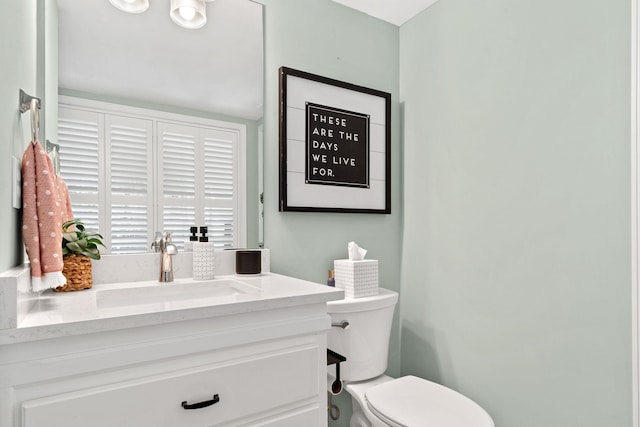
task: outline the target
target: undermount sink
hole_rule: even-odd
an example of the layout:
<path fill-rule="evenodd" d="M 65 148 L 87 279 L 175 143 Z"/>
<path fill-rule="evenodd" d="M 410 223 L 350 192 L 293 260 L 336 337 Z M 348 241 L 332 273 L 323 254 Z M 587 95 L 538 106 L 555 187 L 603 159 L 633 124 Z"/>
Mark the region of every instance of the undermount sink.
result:
<path fill-rule="evenodd" d="M 164 283 L 153 283 L 142 286 L 121 287 L 96 290 L 96 300 L 98 308 L 105 308 L 162 303 L 170 303 L 188 300 L 223 299 L 236 298 L 245 295 L 259 293 L 261 289 L 238 280 L 228 279 L 215 279 L 204 281 L 187 280 Z"/>

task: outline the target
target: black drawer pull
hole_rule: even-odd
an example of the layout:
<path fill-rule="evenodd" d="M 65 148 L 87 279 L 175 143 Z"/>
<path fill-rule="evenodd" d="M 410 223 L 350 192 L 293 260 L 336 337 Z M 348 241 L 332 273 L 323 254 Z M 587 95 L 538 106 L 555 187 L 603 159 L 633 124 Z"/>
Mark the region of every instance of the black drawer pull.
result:
<path fill-rule="evenodd" d="M 219 402 L 220 401 L 219 396 L 218 394 L 215 394 L 212 400 L 204 401 L 192 404 L 188 404 L 187 401 L 183 401 L 181 404 L 184 409 L 187 410 L 204 408 L 212 405 Z"/>

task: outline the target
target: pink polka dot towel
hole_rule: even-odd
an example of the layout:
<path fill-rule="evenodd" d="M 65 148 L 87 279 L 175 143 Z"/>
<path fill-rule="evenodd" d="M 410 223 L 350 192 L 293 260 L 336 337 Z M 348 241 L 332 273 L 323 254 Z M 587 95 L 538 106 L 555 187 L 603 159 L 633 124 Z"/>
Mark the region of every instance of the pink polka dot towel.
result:
<path fill-rule="evenodd" d="M 36 141 L 29 144 L 22 159 L 22 168 L 23 224 L 22 228 L 23 238 L 30 261 L 33 291 L 40 291 L 61 286 L 66 283 L 66 279 L 62 273 L 63 266 L 62 249 L 62 227 L 63 217 L 69 216 L 70 208 L 67 204 L 67 197 L 63 190 L 64 201 L 61 200 L 58 188 L 61 179 L 55 175 L 51 160 L 40 143 Z"/>

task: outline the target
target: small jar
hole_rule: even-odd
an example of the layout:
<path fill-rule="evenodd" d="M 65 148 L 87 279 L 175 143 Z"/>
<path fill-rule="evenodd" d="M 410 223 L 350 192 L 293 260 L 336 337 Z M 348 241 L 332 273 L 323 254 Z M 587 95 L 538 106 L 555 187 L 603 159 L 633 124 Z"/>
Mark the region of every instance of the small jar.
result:
<path fill-rule="evenodd" d="M 328 275 L 327 286 L 334 287 L 335 287 L 335 283 L 334 270 L 330 269 L 332 270 L 328 270 Z"/>

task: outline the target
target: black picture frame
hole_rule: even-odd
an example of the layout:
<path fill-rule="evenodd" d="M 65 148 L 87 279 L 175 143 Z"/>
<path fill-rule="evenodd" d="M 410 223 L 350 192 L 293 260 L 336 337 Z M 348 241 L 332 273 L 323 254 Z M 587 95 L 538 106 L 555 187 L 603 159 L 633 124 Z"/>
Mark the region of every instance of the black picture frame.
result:
<path fill-rule="evenodd" d="M 280 67 L 279 75 L 279 211 L 361 213 L 391 214 L 391 94 L 341 81 L 286 67 Z"/>

